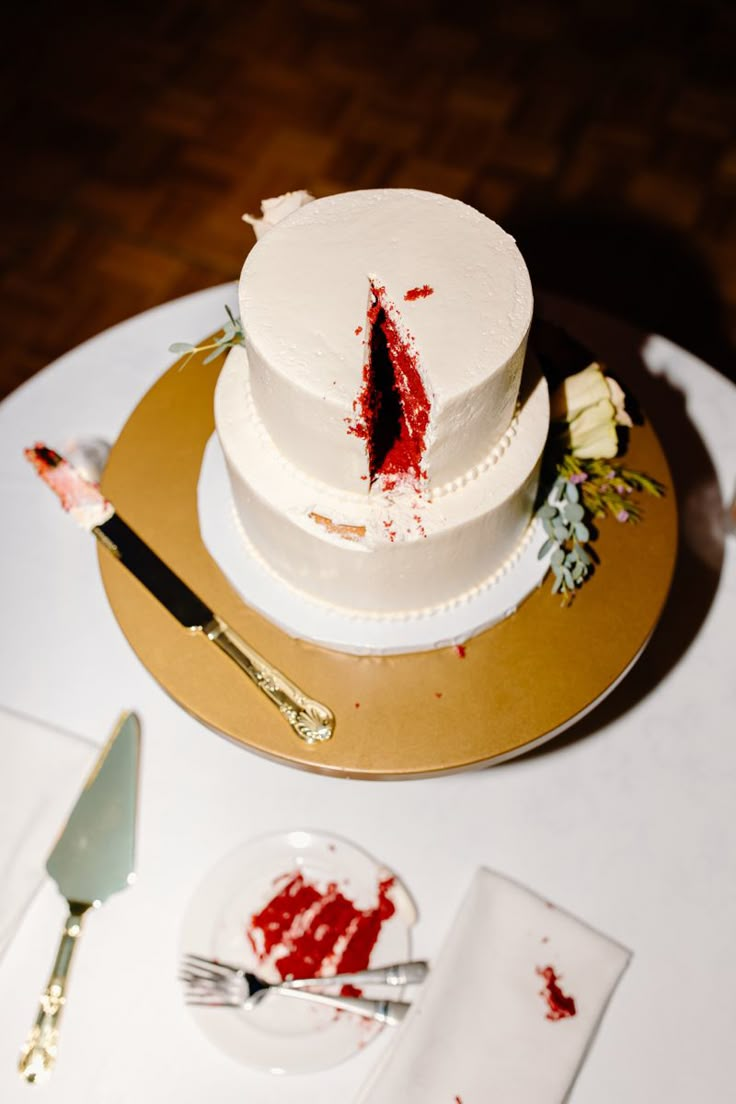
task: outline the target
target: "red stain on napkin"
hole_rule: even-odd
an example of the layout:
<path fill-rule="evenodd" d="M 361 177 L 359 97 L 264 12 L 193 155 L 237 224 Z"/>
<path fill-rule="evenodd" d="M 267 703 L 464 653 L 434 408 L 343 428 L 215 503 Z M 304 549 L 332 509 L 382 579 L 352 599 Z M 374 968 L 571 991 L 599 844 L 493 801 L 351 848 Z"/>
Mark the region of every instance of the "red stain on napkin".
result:
<path fill-rule="evenodd" d="M 574 998 L 563 993 L 558 983 L 559 979 L 552 966 L 537 969 L 537 974 L 545 980 L 545 986 L 540 992 L 546 1001 L 548 1010 L 545 1017 L 549 1020 L 556 1021 L 576 1015 L 576 1007 Z"/>

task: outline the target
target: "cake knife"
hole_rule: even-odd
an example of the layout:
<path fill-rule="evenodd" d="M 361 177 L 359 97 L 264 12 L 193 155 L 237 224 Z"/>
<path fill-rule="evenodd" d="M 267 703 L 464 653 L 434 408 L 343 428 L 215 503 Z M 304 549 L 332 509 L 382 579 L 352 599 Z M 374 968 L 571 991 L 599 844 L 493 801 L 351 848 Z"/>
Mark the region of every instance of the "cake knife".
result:
<path fill-rule="evenodd" d="M 84 528 L 91 532 L 188 631 L 201 633 L 232 659 L 270 700 L 300 738 L 310 745 L 330 739 L 335 727 L 335 716 L 328 707 L 310 697 L 248 644 L 220 617 L 169 567 L 121 517 L 96 484 L 85 479 L 78 470 L 58 453 L 40 443 L 24 452 L 42 479 L 56 494 L 65 510 Z"/>
<path fill-rule="evenodd" d="M 72 958 L 81 934 L 83 918 L 90 909 L 100 907 L 110 895 L 126 888 L 134 879 L 135 837 L 140 739 L 140 728 L 137 716 L 129 712 L 123 714 L 98 759 L 46 863 L 46 869 L 67 901 L 68 912 L 51 975 L 41 999 L 37 1018 L 21 1054 L 18 1070 L 29 1084 L 46 1081 L 54 1066 L 57 1054 L 60 1020 L 66 1001 L 66 987 Z"/>

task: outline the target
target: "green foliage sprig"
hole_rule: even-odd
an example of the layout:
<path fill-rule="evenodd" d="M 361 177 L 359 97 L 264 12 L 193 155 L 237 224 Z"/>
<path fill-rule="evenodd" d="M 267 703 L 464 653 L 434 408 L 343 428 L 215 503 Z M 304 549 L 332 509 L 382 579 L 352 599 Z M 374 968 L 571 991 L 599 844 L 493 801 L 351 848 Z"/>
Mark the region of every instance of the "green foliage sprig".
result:
<path fill-rule="evenodd" d="M 666 492 L 662 483 L 638 471 L 627 468 L 619 461 L 607 459 L 581 459 L 566 452 L 555 466 L 556 477 L 546 501 L 536 510 L 547 537 L 539 552 L 539 559 L 550 556 L 550 567 L 554 578 L 552 592 L 561 594 L 564 604 L 570 604 L 576 591 L 592 573 L 598 558 L 592 546 L 598 534 L 594 522 L 611 516 L 620 524 L 639 522 L 643 509 L 633 496 L 639 491 L 659 498 Z"/>
<path fill-rule="evenodd" d="M 183 342 L 176 342 L 169 346 L 169 352 L 177 354 L 187 354 L 180 367 L 185 367 L 196 353 L 209 352 L 202 364 L 208 364 L 224 353 L 227 349 L 244 344 L 244 333 L 241 320 L 238 316 L 234 316 L 229 307 L 225 306 L 228 319 L 220 334 L 211 342 L 199 345 Z"/>

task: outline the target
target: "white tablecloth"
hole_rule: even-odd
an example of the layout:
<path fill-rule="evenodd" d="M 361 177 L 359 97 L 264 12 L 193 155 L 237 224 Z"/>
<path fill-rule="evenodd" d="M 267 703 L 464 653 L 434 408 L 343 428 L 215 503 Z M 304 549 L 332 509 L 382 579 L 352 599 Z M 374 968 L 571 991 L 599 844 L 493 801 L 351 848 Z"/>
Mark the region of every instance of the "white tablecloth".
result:
<path fill-rule="evenodd" d="M 736 389 L 714 370 L 661 338 L 649 337 L 642 351 L 658 386 L 683 391 L 688 421 L 715 473 L 685 509 L 695 551 L 690 630 L 674 663 L 666 660 L 668 641 L 657 635 L 632 675 L 576 729 L 540 752 L 485 771 L 412 782 L 382 783 L 343 781 L 308 774 L 263 760 L 211 733 L 168 698 L 132 653 L 109 609 L 98 574 L 95 541 L 71 523 L 22 458 L 22 448 L 40 439 L 58 448 L 79 435 L 114 439 L 135 404 L 173 358 L 166 351 L 171 341 L 197 340 L 221 324 L 224 302 L 234 305 L 234 286 L 209 290 L 144 314 L 78 348 L 26 384 L 0 406 L 0 483 L 5 516 L 0 552 L 3 592 L 0 704 L 102 744 L 122 709 L 136 709 L 144 725 L 137 884 L 89 918 L 72 974 L 57 1070 L 44 1092 L 48 1101 L 192 1101 L 329 1104 L 354 1098 L 391 1038 L 388 1031 L 340 1067 L 307 1077 L 269 1078 L 226 1059 L 199 1034 L 182 1003 L 175 979 L 179 923 L 190 895 L 207 869 L 231 848 L 260 833 L 304 826 L 344 835 L 398 871 L 420 907 L 413 950 L 433 958 L 476 867 L 487 865 L 525 883 L 631 948 L 635 954 L 574 1088 L 571 1099 L 605 1104 L 731 1100 L 735 1075 L 736 1004 L 731 993 L 736 907 L 734 785 L 736 771 L 734 648 L 736 545 L 728 538 L 720 578 L 710 606 L 707 527 L 736 485 Z M 45 882 L 0 965 L 0 1100 L 10 1104 L 34 1093 L 15 1074 L 16 1059 L 47 975 L 65 908 L 54 886 Z M 8 799 L 31 806 L 32 780 Z M 688 588 L 678 585 L 676 599 L 688 604 Z"/>

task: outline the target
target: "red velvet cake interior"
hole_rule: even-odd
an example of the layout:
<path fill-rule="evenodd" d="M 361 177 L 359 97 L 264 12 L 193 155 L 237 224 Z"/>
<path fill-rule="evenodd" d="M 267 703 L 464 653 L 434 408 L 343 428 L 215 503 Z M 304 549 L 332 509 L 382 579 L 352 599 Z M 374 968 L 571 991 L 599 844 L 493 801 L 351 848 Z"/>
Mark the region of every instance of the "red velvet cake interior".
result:
<path fill-rule="evenodd" d="M 381 475 L 393 479 L 406 475 L 416 479 L 427 477 L 422 462 L 429 419 L 430 402 L 419 371 L 417 354 L 408 336 L 399 331 L 395 307 L 388 301 L 383 287 L 371 283 L 371 295 L 367 318 L 366 360 L 363 372 L 363 386 L 353 406 L 357 416 L 349 431 L 366 441 L 371 485 Z"/>

